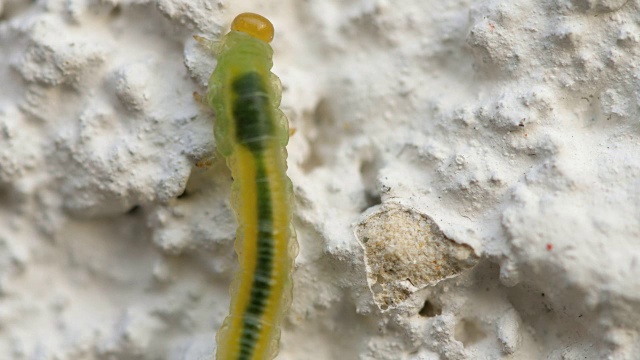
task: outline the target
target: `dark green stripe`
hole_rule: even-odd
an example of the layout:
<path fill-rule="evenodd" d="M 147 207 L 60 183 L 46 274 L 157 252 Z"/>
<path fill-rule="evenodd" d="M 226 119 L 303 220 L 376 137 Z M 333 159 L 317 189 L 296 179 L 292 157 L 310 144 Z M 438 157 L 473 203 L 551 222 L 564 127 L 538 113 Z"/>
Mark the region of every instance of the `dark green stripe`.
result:
<path fill-rule="evenodd" d="M 261 76 L 258 72 L 248 72 L 239 76 L 233 82 L 232 88 L 236 96 L 236 99 L 233 106 L 233 114 L 235 122 L 236 138 L 239 143 L 248 147 L 252 152 L 257 153 L 263 150 L 267 139 L 275 135 L 275 130 L 272 116 L 273 112 L 266 85 Z"/>
<path fill-rule="evenodd" d="M 274 252 L 272 201 L 266 169 L 262 156 L 267 143 L 276 134 L 272 116 L 272 107 L 267 90 L 267 86 L 258 72 L 247 72 L 234 80 L 232 87 L 235 94 L 235 101 L 233 105 L 233 112 L 237 142 L 251 151 L 254 157 L 256 166 L 256 178 L 255 178 L 257 202 L 257 221 L 256 266 L 248 305 L 243 314 L 243 328 L 240 341 L 239 360 L 249 360 L 253 355 L 260 331 L 262 327 L 261 318 L 266 307 L 271 290 L 271 280 Z M 246 181 L 250 179 L 243 179 L 239 181 Z"/>
<path fill-rule="evenodd" d="M 239 360 L 250 360 L 262 325 L 260 319 L 266 307 L 271 288 L 271 277 L 273 262 L 273 249 L 274 245 L 273 232 L 273 219 L 271 197 L 268 181 L 264 181 L 267 175 L 264 162 L 260 156 L 254 153 L 256 165 L 256 183 L 258 232 L 257 237 L 256 265 L 249 303 L 243 314 L 243 329 L 240 341 L 240 353 Z"/>

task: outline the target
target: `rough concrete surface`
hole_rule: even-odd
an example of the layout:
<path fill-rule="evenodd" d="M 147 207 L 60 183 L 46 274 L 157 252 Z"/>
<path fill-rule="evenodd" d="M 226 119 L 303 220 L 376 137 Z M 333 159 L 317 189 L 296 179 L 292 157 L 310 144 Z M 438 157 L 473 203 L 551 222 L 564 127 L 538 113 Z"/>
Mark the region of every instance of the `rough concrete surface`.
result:
<path fill-rule="evenodd" d="M 0 0 L 0 359 L 36 360 L 131 359 L 201 360 L 209 358 L 215 348 L 214 335 L 228 308 L 228 287 L 236 262 L 232 247 L 236 224 L 229 205 L 231 176 L 220 158 L 204 169 L 194 165 L 216 153 L 211 129 L 216 116 L 193 101 L 192 92 L 203 92 L 216 60 L 193 40 L 194 33 L 216 40 L 240 11 L 256 11 L 270 18 L 276 26 L 274 69 L 283 82 L 283 110 L 297 130 L 289 145 L 289 171 L 296 197 L 295 223 L 301 248 L 295 267 L 293 304 L 283 328 L 280 360 L 590 359 L 640 359 L 640 0 L 354 0 L 256 2 L 245 0 Z M 383 242 L 402 241 L 402 252 L 413 268 L 388 267 L 384 256 L 367 258 L 355 235 L 375 210 L 399 203 L 448 242 L 473 252 L 475 266 L 412 285 L 392 307 L 380 309 L 368 284 L 377 268 L 413 272 L 424 256 L 411 257 L 411 236 L 393 237 L 394 226 L 377 226 L 379 251 L 392 251 Z M 434 238 L 417 230 L 416 249 Z"/>

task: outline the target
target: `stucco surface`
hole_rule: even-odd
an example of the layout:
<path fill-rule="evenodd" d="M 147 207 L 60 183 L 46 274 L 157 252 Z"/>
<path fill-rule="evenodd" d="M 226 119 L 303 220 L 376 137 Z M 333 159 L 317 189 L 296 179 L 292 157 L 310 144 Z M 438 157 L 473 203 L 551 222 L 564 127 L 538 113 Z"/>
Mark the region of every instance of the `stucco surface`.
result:
<path fill-rule="evenodd" d="M 237 262 L 233 250 L 235 223 L 229 203 L 231 175 L 218 157 L 205 169 L 194 165 L 216 154 L 212 131 L 215 114 L 193 101 L 193 91 L 204 93 L 216 60 L 191 37 L 219 38 L 237 13 L 248 10 L 268 16 L 276 26 L 274 69 L 284 84 L 282 107 L 296 131 L 289 144 L 289 171 L 296 197 L 295 224 L 301 249 L 294 274 L 294 301 L 283 327 L 280 359 L 436 360 L 440 359 L 637 359 L 640 352 L 640 1 L 615 0 L 280 1 L 256 5 L 252 1 L 125 0 L 0 0 L 0 359 L 150 359 L 195 360 L 208 359 L 215 349 L 214 335 L 228 309 L 228 286 Z M 375 210 L 393 204 L 405 208 L 473 257 L 476 265 L 411 288 L 395 306 L 381 310 L 371 283 L 372 271 L 385 267 L 383 256 L 365 263 L 365 249 L 355 235 Z M 411 260 L 410 239 L 403 237 L 402 252 Z"/>

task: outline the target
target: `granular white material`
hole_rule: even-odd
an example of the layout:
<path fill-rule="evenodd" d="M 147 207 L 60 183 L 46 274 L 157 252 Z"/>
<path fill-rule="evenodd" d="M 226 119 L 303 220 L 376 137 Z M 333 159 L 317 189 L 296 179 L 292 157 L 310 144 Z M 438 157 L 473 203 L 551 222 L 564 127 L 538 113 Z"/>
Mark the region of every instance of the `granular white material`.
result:
<path fill-rule="evenodd" d="M 232 248 L 236 224 L 229 205 L 231 175 L 219 157 L 206 169 L 194 165 L 216 154 L 212 131 L 215 114 L 193 101 L 193 91 L 204 93 L 216 59 L 191 38 L 196 34 L 217 40 L 226 30 L 234 16 L 243 11 L 259 12 L 275 22 L 274 71 L 283 80 L 283 109 L 296 131 L 289 144 L 289 172 L 296 196 L 295 225 L 301 250 L 296 262 L 293 305 L 285 322 L 279 359 L 433 360 L 438 359 L 639 359 L 640 335 L 640 0 L 408 0 L 304 1 L 76 0 L 0 0 L 0 359 L 48 360 L 137 359 L 201 360 L 212 357 L 215 332 L 228 310 L 228 286 L 237 262 Z M 431 220 L 443 237 L 477 255 L 476 266 L 411 287 L 398 304 L 381 311 L 367 282 L 372 269 L 386 267 L 384 256 L 365 266 L 365 252 L 353 233 L 372 207 L 399 204 Z M 411 259 L 409 239 L 402 238 L 404 255 Z"/>

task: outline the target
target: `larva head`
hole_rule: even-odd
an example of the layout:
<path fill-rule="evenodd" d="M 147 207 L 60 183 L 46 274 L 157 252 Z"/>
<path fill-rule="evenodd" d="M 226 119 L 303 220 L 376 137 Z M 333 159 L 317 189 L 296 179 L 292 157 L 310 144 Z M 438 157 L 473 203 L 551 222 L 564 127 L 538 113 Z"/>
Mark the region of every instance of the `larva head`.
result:
<path fill-rule="evenodd" d="M 271 22 L 263 16 L 253 13 L 243 13 L 236 16 L 231 25 L 231 30 L 242 32 L 268 43 L 271 42 L 274 36 L 274 28 Z"/>

